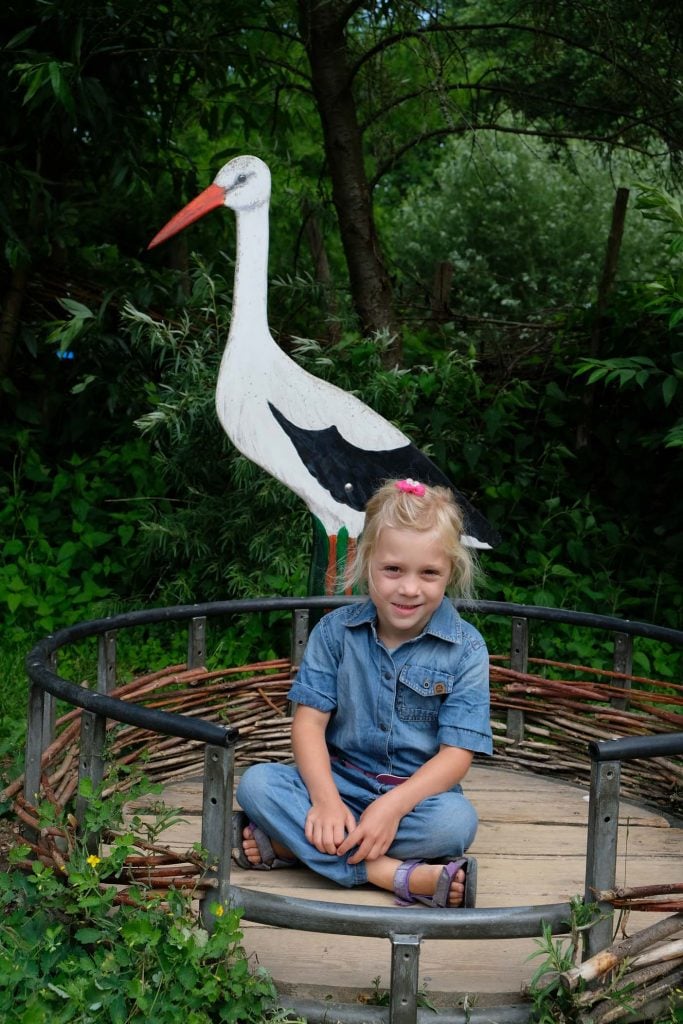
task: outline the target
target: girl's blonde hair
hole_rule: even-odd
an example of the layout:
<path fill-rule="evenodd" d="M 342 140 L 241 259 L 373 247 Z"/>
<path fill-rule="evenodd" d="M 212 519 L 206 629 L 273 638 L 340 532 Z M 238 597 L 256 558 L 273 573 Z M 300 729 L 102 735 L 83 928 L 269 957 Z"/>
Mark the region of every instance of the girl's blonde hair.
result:
<path fill-rule="evenodd" d="M 418 485 L 416 490 L 402 490 L 396 480 L 388 480 L 378 489 L 367 504 L 363 531 L 358 543 L 355 559 L 348 572 L 347 585 L 352 588 L 366 588 L 369 576 L 370 562 L 381 531 L 386 527 L 415 530 L 421 532 L 436 531 L 452 566 L 447 587 L 453 595 L 471 599 L 479 572 L 474 553 L 462 544 L 463 515 L 451 491 L 441 486 Z"/>

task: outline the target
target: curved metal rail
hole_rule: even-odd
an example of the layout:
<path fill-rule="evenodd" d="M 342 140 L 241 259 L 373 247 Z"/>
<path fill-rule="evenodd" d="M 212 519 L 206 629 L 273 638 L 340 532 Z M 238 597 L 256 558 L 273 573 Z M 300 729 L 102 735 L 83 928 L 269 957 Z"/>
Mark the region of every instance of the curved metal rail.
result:
<path fill-rule="evenodd" d="M 371 907 L 300 899 L 253 891 L 230 884 L 231 818 L 236 730 L 199 719 L 140 706 L 108 695 L 115 681 L 115 637 L 118 630 L 157 623 L 188 622 L 188 666 L 201 663 L 206 618 L 283 610 L 293 613 L 292 662 L 298 664 L 307 638 L 307 613 L 351 602 L 358 599 L 309 597 L 216 602 L 145 610 L 76 624 L 44 638 L 27 656 L 26 667 L 31 682 L 24 793 L 30 801 L 39 790 L 42 755 L 54 737 L 54 698 L 82 708 L 79 774 L 97 784 L 103 779 L 106 720 L 111 719 L 165 734 L 196 740 L 205 743 L 202 844 L 216 858 L 215 886 L 203 900 L 202 914 L 208 928 L 213 921 L 209 905 L 217 902 L 241 906 L 248 921 L 309 931 L 388 938 L 392 947 L 390 1004 L 387 1008 L 299 1001 L 292 1007 L 312 1024 L 333 1019 L 349 1024 L 419 1024 L 427 1015 L 418 1008 L 418 970 L 421 939 L 479 939 L 539 936 L 545 923 L 557 934 L 569 931 L 569 903 L 453 911 Z M 614 885 L 619 793 L 620 760 L 683 754 L 683 733 L 615 740 L 587 745 L 592 764 L 586 867 L 586 894 Z M 683 632 L 639 622 L 579 612 L 499 602 L 455 603 L 468 611 L 512 618 L 511 662 L 514 667 L 527 667 L 527 620 L 541 620 L 610 631 L 615 635 L 615 669 L 629 673 L 631 637 L 640 636 L 683 647 Z M 56 670 L 56 654 L 63 646 L 94 636 L 99 638 L 97 693 L 62 678 Z M 492 1010 L 474 1008 L 438 1014 L 443 1024 L 477 1024 L 491 1019 Z M 591 931 L 591 952 L 609 943 L 611 936 L 611 906 L 604 906 L 605 916 Z M 502 1024 L 515 1024 L 529 1019 L 526 1004 L 495 1008 L 495 1019 Z M 507 727 L 514 734 L 523 728 L 523 721 L 512 716 Z M 82 821 L 83 800 L 76 811 Z"/>

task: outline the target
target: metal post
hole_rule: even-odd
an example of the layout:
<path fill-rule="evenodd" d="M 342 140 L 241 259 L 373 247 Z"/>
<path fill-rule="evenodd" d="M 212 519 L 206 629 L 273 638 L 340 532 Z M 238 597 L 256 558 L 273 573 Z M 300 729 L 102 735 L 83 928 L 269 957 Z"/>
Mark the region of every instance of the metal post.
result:
<path fill-rule="evenodd" d="M 389 1024 L 417 1024 L 417 1000 L 420 942 L 420 936 L 408 934 L 399 934 L 390 936 L 392 949 L 391 970 Z"/>
<path fill-rule="evenodd" d="M 116 686 L 116 631 L 110 630 L 103 633 L 98 639 L 98 659 L 97 682 L 97 693 L 110 694 Z"/>
<path fill-rule="evenodd" d="M 106 736 L 106 717 L 84 710 L 81 717 L 79 771 L 78 776 L 79 790 L 75 803 L 75 813 L 79 826 L 83 827 L 90 800 L 89 796 L 80 794 L 81 782 L 86 779 L 90 781 L 93 793 L 101 785 L 104 775 L 104 747 Z M 99 842 L 99 833 L 89 832 L 86 837 L 86 845 L 90 852 L 96 852 Z"/>
<path fill-rule="evenodd" d="M 596 903 L 596 893 L 602 890 L 611 889 L 615 886 L 619 811 L 620 761 L 592 761 L 591 773 L 585 884 L 585 903 Z M 587 955 L 591 956 L 611 944 L 613 909 L 610 903 L 598 901 L 600 920 L 588 931 Z"/>
<path fill-rule="evenodd" d="M 526 673 L 528 668 L 528 620 L 523 617 L 512 617 L 511 624 L 511 635 L 510 666 L 512 670 L 522 673 Z M 509 738 L 516 742 L 521 742 L 524 737 L 524 714 L 522 710 L 509 708 L 507 712 L 507 724 L 506 733 Z"/>
<path fill-rule="evenodd" d="M 24 797 L 28 804 L 35 805 L 39 800 L 42 755 L 45 748 L 44 737 L 46 692 L 37 683 L 31 683 L 29 691 L 27 733 L 25 756 Z"/>
<path fill-rule="evenodd" d="M 45 692 L 44 696 L 43 715 L 43 731 L 42 735 L 43 745 L 42 750 L 45 751 L 55 739 L 56 721 L 56 700 L 53 694 Z M 53 672 L 57 672 L 57 663 L 58 657 L 57 652 L 52 652 L 49 657 L 48 662 L 49 667 Z"/>
<path fill-rule="evenodd" d="M 217 879 L 217 888 L 210 889 L 202 899 L 200 911 L 204 925 L 209 931 L 213 928 L 214 916 L 209 909 L 214 902 L 225 908 L 229 905 L 231 856 L 232 848 L 232 819 L 234 776 L 234 744 L 224 747 L 207 745 L 205 749 L 201 845 L 208 852 L 211 864 L 208 877 Z"/>
<path fill-rule="evenodd" d="M 294 674 L 301 664 L 308 637 L 309 629 L 309 609 L 295 609 L 292 616 L 291 656 L 290 657 L 292 672 Z"/>
<path fill-rule="evenodd" d="M 206 617 L 195 617 L 190 620 L 188 631 L 188 647 L 187 664 L 188 668 L 196 668 L 204 665 L 206 658 Z"/>
<path fill-rule="evenodd" d="M 27 732 L 25 748 L 24 799 L 30 804 L 36 806 L 40 799 L 42 762 L 43 754 L 54 739 L 56 716 L 56 704 L 54 696 L 32 681 L 29 690 Z M 56 672 L 57 656 L 54 651 L 47 660 L 47 666 Z M 29 838 L 32 831 L 28 827 L 24 830 Z"/>
<path fill-rule="evenodd" d="M 306 644 L 308 639 L 310 618 L 309 609 L 294 609 L 292 617 L 290 664 L 291 668 L 291 678 L 295 676 L 302 662 Z M 288 715 L 293 715 L 295 707 L 293 701 L 288 701 Z"/>
<path fill-rule="evenodd" d="M 79 826 L 83 827 L 90 801 L 89 797 L 80 793 L 81 783 L 85 779 L 89 780 L 93 793 L 101 785 L 105 771 L 105 749 L 107 725 L 107 717 L 83 710 L 81 716 L 79 771 L 79 790 L 75 803 L 75 813 Z M 116 631 L 106 631 L 98 637 L 97 692 L 105 695 L 111 693 L 116 683 Z M 96 852 L 99 844 L 99 834 L 91 831 L 85 838 L 86 845 L 90 852 Z"/>
<path fill-rule="evenodd" d="M 631 675 L 632 671 L 633 638 L 628 634 L 616 632 L 614 636 L 614 648 L 613 667 L 615 672 Z M 631 679 L 614 680 L 615 684 L 623 688 L 625 692 L 625 697 L 613 697 L 610 702 L 613 707 L 622 710 L 627 710 L 629 703 L 627 693 L 631 688 Z"/>

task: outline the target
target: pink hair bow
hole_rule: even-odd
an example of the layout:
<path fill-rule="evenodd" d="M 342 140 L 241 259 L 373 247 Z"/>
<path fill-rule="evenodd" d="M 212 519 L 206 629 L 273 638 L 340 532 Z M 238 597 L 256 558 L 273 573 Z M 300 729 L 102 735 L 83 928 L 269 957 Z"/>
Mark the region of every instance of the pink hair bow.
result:
<path fill-rule="evenodd" d="M 400 491 L 422 497 L 426 492 L 426 487 L 421 483 L 410 478 L 406 478 L 395 482 L 395 487 Z"/>

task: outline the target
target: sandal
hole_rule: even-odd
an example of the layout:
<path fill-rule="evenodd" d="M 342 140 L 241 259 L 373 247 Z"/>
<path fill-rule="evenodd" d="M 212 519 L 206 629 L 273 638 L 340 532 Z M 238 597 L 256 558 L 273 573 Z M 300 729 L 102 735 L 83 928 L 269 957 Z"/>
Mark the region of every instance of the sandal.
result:
<path fill-rule="evenodd" d="M 296 859 L 287 859 L 278 857 L 273 848 L 271 841 L 264 831 L 251 821 L 243 811 L 234 811 L 232 815 L 232 856 L 236 863 L 242 868 L 250 870 L 269 870 L 294 866 L 298 863 Z M 243 839 L 243 833 L 246 826 L 250 828 L 261 858 L 261 863 L 255 864 L 248 859 L 244 850 Z"/>
<path fill-rule="evenodd" d="M 451 909 L 474 908 L 476 901 L 477 873 L 477 863 L 475 858 L 467 857 L 448 862 L 443 868 L 438 880 L 433 897 L 410 893 L 409 879 L 416 866 L 427 863 L 423 860 L 407 860 L 398 867 L 395 874 L 393 887 L 397 905 L 408 906 L 419 902 L 431 908 L 448 908 L 448 898 L 451 882 L 459 869 L 465 869 L 465 884 L 462 905 Z"/>

